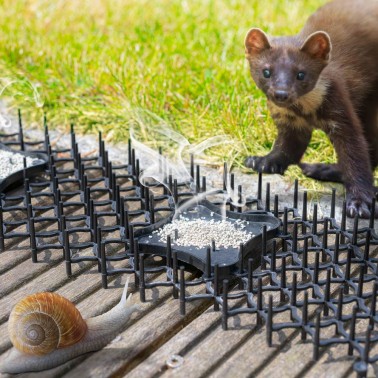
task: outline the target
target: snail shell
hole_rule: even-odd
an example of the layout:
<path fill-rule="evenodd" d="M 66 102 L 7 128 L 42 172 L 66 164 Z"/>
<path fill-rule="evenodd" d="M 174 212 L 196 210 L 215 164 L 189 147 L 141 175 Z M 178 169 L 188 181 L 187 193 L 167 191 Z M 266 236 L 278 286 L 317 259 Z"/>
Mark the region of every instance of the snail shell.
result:
<path fill-rule="evenodd" d="M 8 327 L 11 341 L 15 347 L 8 352 L 0 367 L 0 373 L 20 373 L 45 370 L 58 366 L 82 354 L 101 349 L 114 339 L 123 327 L 136 307 L 130 304 L 131 294 L 127 297 L 128 280 L 127 280 L 120 302 L 110 310 L 102 315 L 84 320 L 80 313 L 70 301 L 54 293 L 40 293 L 29 296 L 20 301 L 13 309 L 9 318 Z"/>
<path fill-rule="evenodd" d="M 75 344 L 83 338 L 87 331 L 87 325 L 73 303 L 58 294 L 45 292 L 34 294 L 27 297 L 18 302 L 10 314 L 8 325 L 8 329 L 11 342 L 18 350 L 26 354 L 37 355 L 43 355 L 49 353 L 55 349 L 62 348 Z"/>

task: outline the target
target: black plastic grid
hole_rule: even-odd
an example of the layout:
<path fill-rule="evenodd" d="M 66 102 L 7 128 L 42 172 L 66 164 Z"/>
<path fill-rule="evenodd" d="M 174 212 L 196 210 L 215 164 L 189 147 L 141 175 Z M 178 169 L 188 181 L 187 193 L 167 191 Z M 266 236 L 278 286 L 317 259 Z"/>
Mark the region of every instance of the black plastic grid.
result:
<path fill-rule="evenodd" d="M 270 248 L 263 247 L 261 269 L 253 272 L 250 267 L 240 281 L 242 289 L 236 293 L 229 289 L 228 280 L 223 281 L 223 292 L 215 297 L 223 312 L 223 328 L 227 330 L 227 318 L 243 313 L 256 314 L 258 323 L 266 323 L 268 345 L 272 345 L 272 333 L 287 328 L 300 330 L 302 341 L 309 335 L 314 343 L 314 359 L 318 359 L 320 346 L 344 343 L 349 345 L 348 354 L 352 355 L 355 350 L 361 359 L 355 367 L 362 375 L 366 373 L 367 363 L 372 363 L 378 360 L 378 354 L 369 355 L 372 344 L 378 342 L 378 336 L 375 330 L 377 319 L 376 308 L 378 261 L 376 257 L 371 255 L 371 247 L 378 244 L 377 234 L 374 230 L 374 217 L 370 218 L 369 227 L 358 228 L 358 218 L 355 218 L 353 230 L 348 230 L 337 224 L 334 218 L 316 219 L 316 204 L 314 210 L 314 219 L 310 221 L 296 217 L 289 218 L 290 209 L 284 211 L 282 233 L 278 239 L 273 242 Z M 368 324 L 364 335 L 356 336 L 356 323 L 362 319 L 368 319 Z M 274 321 L 274 315 L 287 311 L 290 322 Z M 325 337 L 320 337 L 321 329 L 335 326 L 335 331 Z M 232 307 L 232 301 L 245 298 L 244 304 Z M 318 309 L 309 311 L 309 306 L 314 306 Z M 343 220 L 346 211 L 344 206 Z M 212 289 L 215 295 L 217 290 Z"/>
<path fill-rule="evenodd" d="M 370 252 L 378 242 L 373 213 L 368 225 L 360 228 L 357 216 L 352 230 L 346 229 L 346 214 L 344 202 L 341 224 L 335 221 L 336 192 L 332 191 L 332 202 L 329 217 L 318 219 L 317 204 L 313 206 L 311 220 L 308 216 L 307 192 L 303 192 L 302 209 L 298 209 L 299 198 L 298 183 L 294 186 L 292 207 L 280 209 L 279 195 L 271 196 L 269 183 L 262 199 L 262 175 L 258 175 L 258 190 L 255 198 L 247 198 L 243 207 L 236 207 L 229 201 L 228 210 L 242 212 L 271 212 L 281 219 L 280 234 L 271 243 L 263 232 L 261 256 L 246 261 L 241 259 L 237 270 L 226 278 L 219 274 L 219 266 L 212 265 L 210 247 L 204 272 L 195 271 L 195 279 L 187 279 L 184 271 L 194 269 L 179 261 L 168 240 L 165 257 L 157 262 L 154 255 L 141 253 L 138 241 L 138 231 L 157 222 L 174 211 L 172 197 L 176 203 L 206 190 L 206 178 L 200 176 L 200 168 L 191 160 L 190 171 L 195 184 L 194 193 L 170 175 L 165 186 L 154 184 L 154 190 L 161 188 L 161 195 L 152 195 L 150 188 L 141 185 L 138 178 L 140 171 L 139 162 L 130 144 L 127 164 L 117 166 L 110 163 L 104 143 L 99 134 L 99 155 L 90 157 L 81 157 L 73 128 L 71 128 L 71 149 L 52 149 L 46 123 L 44 140 L 35 142 L 24 141 L 20 114 L 20 129 L 18 133 L 0 135 L 1 141 L 15 149 L 47 153 L 50 163 L 45 172 L 36 178 L 24 180 L 25 195 L 14 196 L 1 195 L 0 218 L 0 252 L 6 249 L 6 240 L 30 236 L 32 261 L 37 261 L 38 252 L 48 249 L 60 249 L 65 259 L 67 274 L 71 276 L 71 264 L 87 260 L 97 262 L 104 289 L 109 276 L 124 273 L 133 274 L 139 287 L 141 301 L 145 300 L 145 291 L 156 286 L 171 286 L 174 298 L 180 298 L 180 313 L 185 314 L 186 302 L 206 298 L 214 300 L 214 310 L 222 310 L 222 327 L 227 330 L 229 318 L 242 313 L 252 314 L 251 321 L 266 326 L 268 345 L 272 344 L 273 333 L 285 328 L 300 330 L 302 340 L 310 337 L 314 345 L 314 359 L 318 359 L 321 347 L 333 344 L 348 344 L 348 355 L 358 355 L 354 368 L 360 376 L 366 375 L 367 365 L 378 360 L 378 354 L 371 355 L 378 342 L 376 305 L 378 270 L 378 258 Z M 227 179 L 234 190 L 235 176 L 229 175 L 225 164 L 223 178 L 224 186 L 219 192 L 225 192 Z M 185 288 L 198 285 L 203 287 L 203 294 L 188 295 Z M 124 260 L 128 262 L 127 268 L 111 268 L 108 263 Z M 166 280 L 152 280 L 156 273 L 166 273 Z M 287 313 L 286 321 L 276 320 L 282 313 Z M 238 192 L 242 203 L 242 187 L 238 186 Z M 364 322 L 366 326 L 362 333 L 359 324 Z M 90 250 L 82 256 L 82 250 Z M 212 203 L 220 204 L 215 198 Z M 337 330 L 330 333 L 332 326 Z"/>

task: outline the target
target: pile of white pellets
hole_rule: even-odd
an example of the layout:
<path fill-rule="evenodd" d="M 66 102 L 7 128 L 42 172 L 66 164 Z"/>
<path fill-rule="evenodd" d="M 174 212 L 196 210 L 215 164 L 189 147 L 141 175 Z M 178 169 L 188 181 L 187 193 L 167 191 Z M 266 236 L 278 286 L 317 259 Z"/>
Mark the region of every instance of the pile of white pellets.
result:
<path fill-rule="evenodd" d="M 238 248 L 241 243 L 245 243 L 255 235 L 244 230 L 248 222 L 243 220 L 236 220 L 234 223 L 227 220 L 219 220 L 202 218 L 194 219 L 190 219 L 180 216 L 180 218 L 174 220 L 160 229 L 153 232 L 160 237 L 160 242 L 166 242 L 170 234 L 172 243 L 181 246 L 201 248 L 211 246 L 214 239 L 215 246 L 225 248 Z"/>
<path fill-rule="evenodd" d="M 24 165 L 23 161 L 24 157 L 22 154 L 6 150 L 0 149 L 0 180 L 4 179 L 10 175 L 15 172 L 23 169 Z M 26 159 L 26 166 L 28 167 L 33 165 L 35 161 L 40 159 L 29 157 L 29 155 Z"/>

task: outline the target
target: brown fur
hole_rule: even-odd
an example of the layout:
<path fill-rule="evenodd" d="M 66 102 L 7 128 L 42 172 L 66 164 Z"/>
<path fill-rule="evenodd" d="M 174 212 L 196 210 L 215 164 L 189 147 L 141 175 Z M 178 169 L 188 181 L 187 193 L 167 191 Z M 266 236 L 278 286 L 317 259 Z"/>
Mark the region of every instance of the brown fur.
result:
<path fill-rule="evenodd" d="M 372 171 L 378 164 L 378 0 L 336 0 L 322 7 L 310 17 L 301 32 L 297 36 L 269 38 L 259 29 L 251 29 L 246 38 L 246 55 L 250 65 L 251 74 L 257 85 L 267 96 L 269 109 L 278 129 L 278 136 L 272 151 L 266 157 L 249 157 L 245 164 L 259 171 L 283 173 L 290 164 L 298 164 L 309 143 L 313 128 L 319 128 L 326 132 L 333 144 L 338 156 L 338 164 L 327 166 L 323 164 L 301 164 L 304 173 L 311 177 L 323 180 L 343 181 L 347 191 L 347 209 L 350 216 L 358 214 L 363 217 L 369 217 L 372 210 L 371 201 L 375 194 Z"/>

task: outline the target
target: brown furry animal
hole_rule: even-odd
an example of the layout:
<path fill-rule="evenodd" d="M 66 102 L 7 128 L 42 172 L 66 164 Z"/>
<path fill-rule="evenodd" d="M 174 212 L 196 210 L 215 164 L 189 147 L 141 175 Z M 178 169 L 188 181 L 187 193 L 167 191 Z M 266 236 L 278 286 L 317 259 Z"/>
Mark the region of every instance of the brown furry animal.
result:
<path fill-rule="evenodd" d="M 251 74 L 256 84 L 267 96 L 269 108 L 278 130 L 278 136 L 270 153 L 263 157 L 250 157 L 246 159 L 245 165 L 260 172 L 279 173 L 283 174 L 290 164 L 299 164 L 310 140 L 313 128 L 318 128 L 326 132 L 332 143 L 338 156 L 338 164 L 300 164 L 305 175 L 319 180 L 338 181 L 345 183 L 347 198 L 347 214 L 352 217 L 357 215 L 367 218 L 374 210 L 377 217 L 378 211 L 371 208 L 372 199 L 375 195 L 375 189 L 373 185 L 373 170 L 378 164 L 378 0 L 335 0 L 322 7 L 311 16 L 300 33 L 294 36 L 269 38 L 261 29 L 253 28 L 248 32 L 245 40 L 246 56 L 249 62 Z"/>

